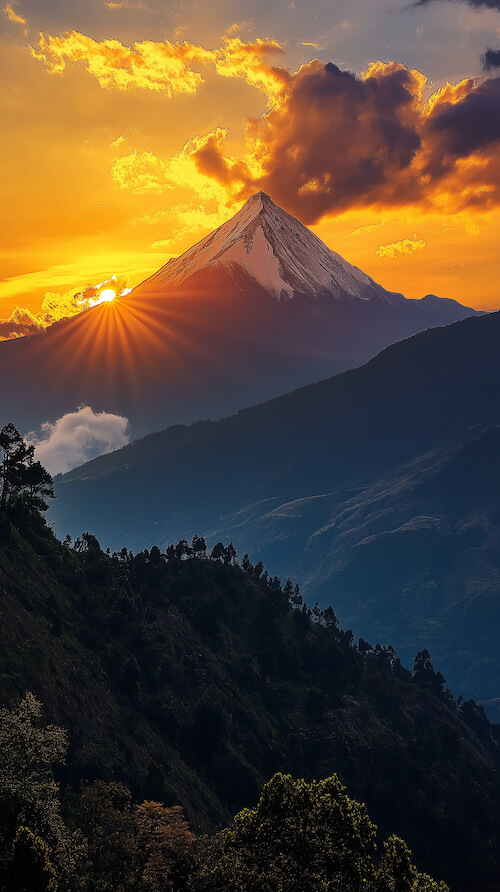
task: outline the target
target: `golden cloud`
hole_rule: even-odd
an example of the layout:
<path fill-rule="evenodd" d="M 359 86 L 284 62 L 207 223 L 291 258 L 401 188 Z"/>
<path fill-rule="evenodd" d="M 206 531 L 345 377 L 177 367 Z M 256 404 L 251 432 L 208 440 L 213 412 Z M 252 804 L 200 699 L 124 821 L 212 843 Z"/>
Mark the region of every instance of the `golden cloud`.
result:
<path fill-rule="evenodd" d="M 3 9 L 7 17 L 11 22 L 20 24 L 25 25 L 27 24 L 27 20 L 23 17 L 14 11 L 14 10 L 10 4 L 9 4 Z"/>
<path fill-rule="evenodd" d="M 51 72 L 62 73 L 69 63 L 82 62 L 103 88 L 143 89 L 167 95 L 194 94 L 204 80 L 203 75 L 192 67 L 212 64 L 220 76 L 238 78 L 261 90 L 267 97 L 274 97 L 288 79 L 286 70 L 272 67 L 263 60 L 270 55 L 284 52 L 276 41 L 258 39 L 252 43 L 245 43 L 239 38 L 225 37 L 223 46 L 212 51 L 186 41 L 181 43 L 144 41 L 129 47 L 114 39 L 98 41 L 75 31 L 58 36 L 39 35 L 38 47 L 30 47 L 31 56 L 45 64 Z"/>
<path fill-rule="evenodd" d="M 236 22 L 232 24 L 226 31 L 226 35 L 231 36 L 238 34 L 245 30 L 253 29 L 254 23 L 252 19 L 248 21 L 240 22 L 241 23 Z"/>
<path fill-rule="evenodd" d="M 81 291 L 77 292 L 71 291 L 61 294 L 46 291 L 40 313 L 34 313 L 25 307 L 15 307 L 8 318 L 0 319 L 0 341 L 43 332 L 47 328 L 56 322 L 72 317 L 97 304 L 101 293 L 108 290 L 113 290 L 116 295 L 122 295 L 128 292 L 126 276 L 112 276 L 96 285 L 88 285 Z"/>
<path fill-rule="evenodd" d="M 248 175 L 248 171 L 232 158 L 223 157 L 222 150 L 227 131 L 219 127 L 202 136 L 196 137 L 188 141 L 178 153 L 167 159 L 158 158 L 154 153 L 135 151 L 114 161 L 111 168 L 112 181 L 119 187 L 138 193 L 155 192 L 160 193 L 166 189 L 179 187 L 194 191 L 201 201 L 215 200 L 219 205 L 226 205 L 230 195 L 237 192 Z"/>
<path fill-rule="evenodd" d="M 314 223 L 325 216 L 341 213 L 355 207 L 383 207 L 414 206 L 450 213 L 469 208 L 485 211 L 500 202 L 500 78 L 472 79 L 444 87 L 424 103 L 423 92 L 426 85 L 425 76 L 398 63 L 373 62 L 361 78 L 315 59 L 284 80 L 267 113 L 247 123 L 247 149 L 238 164 L 223 155 L 223 141 L 212 147 L 210 164 L 199 165 L 199 172 L 233 189 L 230 173 L 237 177 L 241 198 L 261 188 L 306 223 Z"/>
<path fill-rule="evenodd" d="M 271 55 L 283 54 L 284 50 L 277 41 L 258 39 L 251 43 L 245 43 L 241 39 L 226 37 L 222 48 L 214 52 L 213 59 L 217 73 L 221 76 L 240 79 L 264 93 L 270 102 L 277 102 L 283 91 L 289 83 L 291 75 L 286 69 L 269 65 L 264 60 Z"/>
<path fill-rule="evenodd" d="M 129 48 L 116 39 L 97 41 L 78 32 L 73 31 L 57 37 L 40 35 L 37 49 L 30 48 L 32 56 L 45 64 L 51 72 L 61 73 L 69 62 L 82 62 L 103 88 L 116 88 L 121 89 L 140 88 L 164 94 L 168 96 L 194 93 L 203 80 L 201 74 L 193 70 L 192 65 L 210 60 L 211 52 L 187 42 L 180 43 L 144 41 Z"/>
<path fill-rule="evenodd" d="M 416 240 L 407 238 L 397 242 L 381 245 L 376 252 L 377 256 L 382 257 L 388 257 L 392 259 L 395 259 L 402 256 L 413 255 L 418 251 L 423 249 L 427 246 L 427 242 L 424 240 Z"/>
<path fill-rule="evenodd" d="M 330 63 L 314 60 L 293 73 L 272 63 L 269 58 L 284 51 L 277 41 L 257 39 L 246 43 L 238 37 L 225 36 L 220 47 L 209 50 L 186 41 L 181 43 L 143 41 L 128 48 L 117 40 L 95 41 L 75 31 L 58 37 L 40 36 L 38 48 L 31 53 L 52 71 L 61 73 L 69 62 L 82 62 L 103 88 L 139 88 L 169 96 L 195 93 L 204 79 L 204 67 L 209 66 L 220 76 L 240 80 L 258 89 L 267 99 L 266 113 L 246 122 L 246 145 L 237 159 L 226 150 L 227 130 L 221 127 L 189 139 L 177 153 L 164 159 L 149 151 L 134 151 L 114 161 L 111 169 L 114 185 L 143 195 L 177 187 L 190 190 L 202 203 L 212 200 L 225 209 L 260 188 L 307 223 L 357 207 L 418 206 L 450 213 L 466 208 L 487 209 L 500 202 L 500 78 L 469 79 L 446 85 L 424 101 L 427 80 L 422 73 L 395 62 L 373 62 L 359 77 Z"/>
<path fill-rule="evenodd" d="M 9 21 L 14 23 L 24 25 L 24 33 L 26 37 L 28 33 L 28 29 L 27 27 L 28 23 L 26 18 L 15 12 L 11 4 L 7 4 L 5 8 L 4 7 L 4 12 Z"/>
<path fill-rule="evenodd" d="M 106 6 L 110 9 L 114 10 L 127 8 L 132 9 L 140 10 L 142 11 L 151 12 L 150 8 L 145 3 L 140 0 L 135 0 L 135 2 L 130 2 L 130 0 L 104 0 Z"/>

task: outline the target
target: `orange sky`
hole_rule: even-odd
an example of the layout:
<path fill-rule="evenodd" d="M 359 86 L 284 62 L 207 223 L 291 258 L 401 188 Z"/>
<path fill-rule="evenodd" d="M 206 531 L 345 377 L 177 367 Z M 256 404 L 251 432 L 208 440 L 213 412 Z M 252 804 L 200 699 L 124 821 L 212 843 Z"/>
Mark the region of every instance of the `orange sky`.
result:
<path fill-rule="evenodd" d="M 479 49 L 499 44 L 500 12 L 440 2 L 406 13 L 403 2 L 385 58 L 399 59 L 397 64 L 369 62 L 382 56 L 385 6 L 339 2 L 336 15 L 317 0 L 317 26 L 305 29 L 306 9 L 299 23 L 291 21 L 298 4 L 286 3 L 290 16 L 259 22 L 260 3 L 241 5 L 236 23 L 225 5 L 216 5 L 212 24 L 174 4 L 170 24 L 157 18 L 159 7 L 124 0 L 115 4 L 92 0 L 84 22 L 71 1 L 62 14 L 60 4 L 47 2 L 44 21 L 34 1 L 4 7 L 4 33 L 0 37 L 2 120 L 1 162 L 0 319 L 19 306 L 40 314 L 44 298 L 67 305 L 75 293 L 117 275 L 133 286 L 230 217 L 253 191 L 261 188 L 312 228 L 327 244 L 386 287 L 416 298 L 432 292 L 480 308 L 500 307 L 499 210 L 500 184 L 500 134 L 488 120 L 500 119 L 498 77 L 481 69 Z M 372 34 L 362 23 L 363 7 L 373 15 Z M 451 38 L 448 46 L 435 46 L 440 27 Z M 459 87 L 443 88 L 448 78 Z"/>

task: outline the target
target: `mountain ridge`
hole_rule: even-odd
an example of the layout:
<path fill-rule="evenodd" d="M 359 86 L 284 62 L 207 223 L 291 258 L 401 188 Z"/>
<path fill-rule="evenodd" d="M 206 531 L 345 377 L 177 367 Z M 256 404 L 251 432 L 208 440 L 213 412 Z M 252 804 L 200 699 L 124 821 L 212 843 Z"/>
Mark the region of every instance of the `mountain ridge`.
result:
<path fill-rule="evenodd" d="M 389 640 L 407 657 L 407 649 L 431 644 L 455 690 L 477 700 L 494 700 L 500 681 L 497 638 L 490 623 L 483 622 L 486 608 L 498 615 L 494 587 L 500 563 L 500 523 L 491 501 L 458 503 L 449 509 L 441 496 L 443 475 L 454 455 L 480 454 L 479 487 L 495 477 L 495 452 L 486 433 L 500 426 L 498 341 L 500 334 L 499 312 L 430 330 L 387 348 L 364 366 L 298 390 L 216 422 L 208 420 L 159 432 L 55 480 L 59 498 L 51 512 L 61 536 L 91 528 L 105 545 L 137 549 L 202 532 L 212 542 L 230 538 L 239 551 L 248 551 L 280 572 L 293 572 L 307 599 L 334 600 L 341 622 Z M 452 484 L 458 495 L 473 477 L 464 458 Z M 435 501 L 421 489 L 430 473 L 436 482 Z M 408 556 L 408 576 L 401 569 L 397 549 Z M 405 623 L 403 605 L 412 613 L 411 635 Z M 420 495 L 416 500 L 407 481 L 413 476 Z M 354 527 L 351 538 L 344 536 L 347 521 Z M 438 518 L 425 527 L 418 517 Z M 384 600 L 384 611 L 377 611 L 378 598 Z M 373 569 L 363 574 L 363 560 Z M 363 540 L 377 533 L 371 545 Z"/>

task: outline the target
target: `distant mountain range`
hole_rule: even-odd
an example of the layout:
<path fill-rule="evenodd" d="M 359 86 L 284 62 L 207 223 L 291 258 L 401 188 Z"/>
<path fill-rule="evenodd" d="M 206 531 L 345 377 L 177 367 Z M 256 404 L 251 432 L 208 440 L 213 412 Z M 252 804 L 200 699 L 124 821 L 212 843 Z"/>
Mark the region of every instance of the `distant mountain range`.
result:
<path fill-rule="evenodd" d="M 455 693 L 489 702 L 490 715 L 497 715 L 500 686 L 499 584 L 500 580 L 500 487 L 497 456 L 500 443 L 500 314 L 494 313 L 425 332 L 388 348 L 365 365 L 218 421 L 176 427 L 151 435 L 56 479 L 58 499 L 51 513 L 60 534 L 93 530 L 104 546 L 140 548 L 201 534 L 212 542 L 232 539 L 240 554 L 247 550 L 253 560 L 263 559 L 273 573 L 292 574 L 309 602 L 332 603 L 343 625 L 351 625 L 356 634 L 393 644 L 407 662 L 418 648 L 428 647 Z"/>
<path fill-rule="evenodd" d="M 128 295 L 51 326 L 45 333 L 0 343 L 0 403 L 4 419 L 13 421 L 23 433 L 75 409 L 84 402 L 96 411 L 117 412 L 129 418 L 136 434 L 203 417 L 218 417 L 364 362 L 387 345 L 430 327 L 447 324 L 478 312 L 454 302 L 429 295 L 421 300 L 408 300 L 400 294 L 388 292 L 324 245 L 312 232 L 259 192 L 231 219 L 177 259 L 172 260 Z"/>

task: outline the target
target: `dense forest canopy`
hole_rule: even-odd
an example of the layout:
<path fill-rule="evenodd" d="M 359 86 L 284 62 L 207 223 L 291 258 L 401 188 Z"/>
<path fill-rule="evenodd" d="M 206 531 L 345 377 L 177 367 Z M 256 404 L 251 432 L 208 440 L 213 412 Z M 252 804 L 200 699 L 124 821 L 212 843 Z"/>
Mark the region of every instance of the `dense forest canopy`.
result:
<path fill-rule="evenodd" d="M 359 889 L 360 878 L 372 890 L 440 889 L 427 873 L 443 879 L 457 892 L 498 890 L 500 838 L 499 730 L 473 701 L 455 701 L 426 649 L 417 653 L 412 671 L 402 666 L 393 646 L 365 641 L 340 628 L 334 610 L 304 603 L 299 587 L 289 577 L 284 583 L 245 554 L 240 560 L 233 545 L 219 542 L 209 551 L 202 536 L 133 554 L 129 549 L 105 553 L 91 531 L 60 543 L 44 520 L 42 506 L 34 504 L 22 476 L 34 459 L 7 441 L 8 462 L 17 454 L 21 476 L 11 475 L 4 509 L 0 511 L 0 582 L 2 649 L 0 653 L 2 845 L 0 864 L 6 889 L 245 889 L 266 890 Z M 324 856 L 312 858 L 320 845 Z"/>

